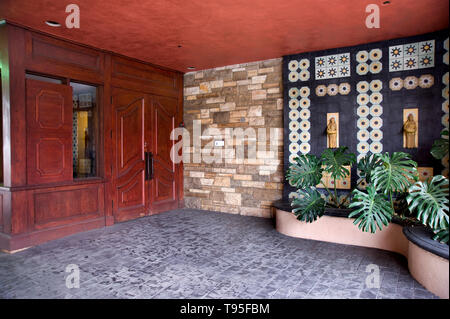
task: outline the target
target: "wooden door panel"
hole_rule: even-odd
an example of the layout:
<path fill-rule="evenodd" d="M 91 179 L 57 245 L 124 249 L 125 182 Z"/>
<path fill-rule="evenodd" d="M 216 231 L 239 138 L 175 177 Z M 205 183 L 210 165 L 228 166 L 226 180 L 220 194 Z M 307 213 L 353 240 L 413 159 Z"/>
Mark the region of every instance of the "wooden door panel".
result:
<path fill-rule="evenodd" d="M 114 121 L 113 125 L 114 129 L 115 169 L 114 177 L 115 193 L 115 198 L 114 216 L 117 221 L 121 221 L 126 220 L 144 215 L 147 208 L 147 201 L 145 182 L 144 143 L 144 137 L 145 131 L 144 122 L 146 101 L 145 94 L 124 90 L 114 89 L 112 102 L 114 111 Z"/>
<path fill-rule="evenodd" d="M 26 80 L 27 93 L 27 178 L 28 184 L 38 184 L 55 182 L 68 181 L 73 178 L 72 151 L 72 89 L 70 86 L 44 82 L 28 79 Z"/>
<path fill-rule="evenodd" d="M 153 189 L 152 194 L 152 211 L 157 212 L 168 209 L 170 205 L 176 203 L 175 180 L 175 165 L 172 161 L 171 154 L 174 141 L 170 140 L 171 131 L 175 128 L 175 120 L 177 101 L 176 99 L 157 97 L 153 97 L 153 125 L 152 129 L 153 135 L 153 139 L 154 177 L 152 185 Z"/>

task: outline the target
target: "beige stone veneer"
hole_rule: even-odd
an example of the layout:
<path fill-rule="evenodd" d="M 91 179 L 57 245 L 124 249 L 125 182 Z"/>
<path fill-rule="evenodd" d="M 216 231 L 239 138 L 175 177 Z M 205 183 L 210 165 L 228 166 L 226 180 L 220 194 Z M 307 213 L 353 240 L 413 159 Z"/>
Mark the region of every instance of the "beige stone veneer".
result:
<path fill-rule="evenodd" d="M 283 181 L 283 103 L 282 76 L 282 58 L 274 59 L 228 66 L 188 73 L 184 77 L 184 122 L 192 140 L 194 139 L 193 121 L 201 121 L 201 145 L 195 146 L 192 141 L 191 147 L 182 150 L 193 160 L 189 163 L 184 162 L 184 198 L 186 207 L 237 214 L 264 217 L 271 217 L 271 204 L 282 197 Z M 253 129 L 257 132 L 261 129 L 265 130 L 267 135 L 266 141 L 249 137 L 242 141 L 235 139 L 228 144 L 224 134 L 226 129 Z M 193 159 L 194 154 L 210 154 L 214 139 L 224 141 L 223 154 L 219 162 L 208 163 L 204 160 L 196 164 Z M 240 161 L 235 158 L 237 148 L 243 145 L 246 153 L 250 143 L 256 143 L 259 149 L 254 158 L 248 158 L 247 154 L 244 160 Z M 207 129 L 221 130 L 221 134 L 213 136 L 205 131 Z M 270 146 L 271 142 L 276 145 L 272 150 Z M 271 131 L 275 134 L 270 138 Z"/>
<path fill-rule="evenodd" d="M 309 239 L 344 244 L 375 248 L 396 252 L 401 254 L 408 258 L 408 267 L 412 276 L 421 284 L 431 292 L 442 298 L 449 298 L 449 260 L 436 255 L 421 248 L 409 241 L 404 235 L 402 230 L 402 226 L 392 223 L 384 229 L 374 234 L 360 231 L 353 223 L 353 219 L 340 217 L 324 216 L 312 223 L 308 223 L 297 220 L 294 214 L 282 210 L 276 209 L 275 217 L 276 219 L 276 229 L 281 233 L 293 237 Z"/>

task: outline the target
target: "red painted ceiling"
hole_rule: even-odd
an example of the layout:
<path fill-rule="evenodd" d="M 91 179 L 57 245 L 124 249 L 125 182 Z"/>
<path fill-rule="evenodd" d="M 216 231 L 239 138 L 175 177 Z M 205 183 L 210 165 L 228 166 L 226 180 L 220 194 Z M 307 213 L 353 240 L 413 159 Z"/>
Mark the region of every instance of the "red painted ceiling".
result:
<path fill-rule="evenodd" d="M 425 33 L 449 28 L 449 0 L 391 0 L 391 4 L 383 6 L 380 0 L 217 0 L 63 0 L 0 0 L 0 18 L 71 40 L 185 72 L 188 66 L 195 66 L 196 70 L 279 57 L 283 55 L 359 44 Z M 67 29 L 64 25 L 66 16 L 65 7 L 71 3 L 79 4 L 81 15 L 81 29 Z M 365 27 L 366 5 L 372 3 L 378 4 L 381 12 L 381 29 L 369 29 Z M 52 28 L 43 23 L 47 20 L 59 21 L 63 26 L 59 28 Z"/>

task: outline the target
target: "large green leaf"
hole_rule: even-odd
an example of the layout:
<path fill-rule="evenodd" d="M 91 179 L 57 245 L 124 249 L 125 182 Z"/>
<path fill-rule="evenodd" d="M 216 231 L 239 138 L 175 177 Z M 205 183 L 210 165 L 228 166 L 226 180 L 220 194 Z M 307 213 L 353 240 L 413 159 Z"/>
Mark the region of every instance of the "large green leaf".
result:
<path fill-rule="evenodd" d="M 382 192 L 385 194 L 391 194 L 399 192 L 406 192 L 411 184 L 411 180 L 416 180 L 417 167 L 417 163 L 411 159 L 409 154 L 401 152 L 395 152 L 391 155 L 387 153 L 378 156 L 382 164 L 378 166 L 371 172 L 371 180 L 377 190 Z"/>
<path fill-rule="evenodd" d="M 435 236 L 432 238 L 435 240 L 440 241 L 438 242 L 444 243 L 448 245 L 449 241 L 449 228 L 445 228 L 447 229 L 440 229 L 435 231 Z"/>
<path fill-rule="evenodd" d="M 320 183 L 322 176 L 322 172 L 321 161 L 317 156 L 309 154 L 304 155 L 299 155 L 296 159 L 296 164 L 291 164 L 287 172 L 286 177 L 289 182 L 291 186 L 301 189 L 312 187 L 317 185 Z"/>
<path fill-rule="evenodd" d="M 377 229 L 382 230 L 383 226 L 387 226 L 391 220 L 394 213 L 390 204 L 385 195 L 378 193 L 373 185 L 369 185 L 366 189 L 367 193 L 365 193 L 356 189 L 352 191 L 353 195 L 352 201 L 349 207 L 354 209 L 349 216 L 351 218 L 356 216 L 354 223 L 360 229 L 365 232 L 375 233 Z"/>
<path fill-rule="evenodd" d="M 437 159 L 441 159 L 445 157 L 449 152 L 449 132 L 448 130 L 444 130 L 441 134 L 441 138 L 435 140 L 430 151 L 431 155 Z"/>
<path fill-rule="evenodd" d="M 409 188 L 409 194 L 407 198 L 410 210 L 415 213 L 419 221 L 435 230 L 448 228 L 449 221 L 448 192 L 449 181 L 443 175 L 436 175 L 431 180 L 424 182 L 417 182 Z"/>
<path fill-rule="evenodd" d="M 372 172 L 374 169 L 382 164 L 382 162 L 380 159 L 378 154 L 371 154 L 369 153 L 365 156 L 359 161 L 357 166 L 360 173 L 359 176 L 364 179 L 365 179 L 367 183 L 371 183 L 371 176 Z"/>
<path fill-rule="evenodd" d="M 293 212 L 297 217 L 297 219 L 302 221 L 309 222 L 313 222 L 324 214 L 325 206 L 325 200 L 322 198 L 320 193 L 314 187 L 303 190 L 298 190 L 299 198 L 294 198 L 290 205 L 293 207 Z"/>
<path fill-rule="evenodd" d="M 338 180 L 345 179 L 351 172 L 343 166 L 350 166 L 356 162 L 356 158 L 355 154 L 347 152 L 348 147 L 340 147 L 334 150 L 328 149 L 324 150 L 321 156 L 323 165 L 325 166 L 324 170 L 331 174 L 331 178 Z"/>

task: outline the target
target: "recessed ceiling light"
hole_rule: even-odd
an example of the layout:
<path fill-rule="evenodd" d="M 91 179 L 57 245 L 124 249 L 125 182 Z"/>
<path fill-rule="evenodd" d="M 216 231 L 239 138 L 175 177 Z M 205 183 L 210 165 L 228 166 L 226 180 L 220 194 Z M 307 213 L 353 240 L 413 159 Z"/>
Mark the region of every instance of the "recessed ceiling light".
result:
<path fill-rule="evenodd" d="M 193 70 L 196 68 L 192 66 L 188 67 L 187 68 L 187 69 L 192 70 Z"/>
<path fill-rule="evenodd" d="M 60 27 L 61 25 L 61 24 L 55 21 L 49 20 L 45 21 L 45 22 L 48 26 L 55 27 Z"/>

